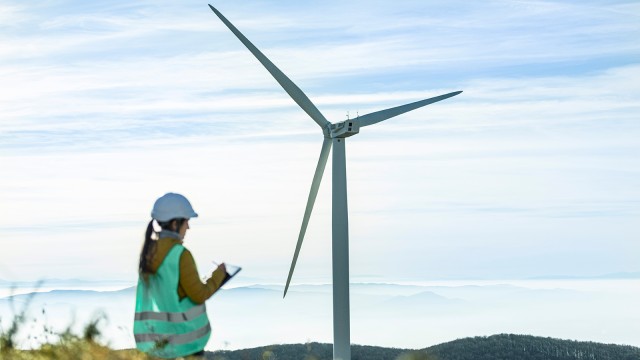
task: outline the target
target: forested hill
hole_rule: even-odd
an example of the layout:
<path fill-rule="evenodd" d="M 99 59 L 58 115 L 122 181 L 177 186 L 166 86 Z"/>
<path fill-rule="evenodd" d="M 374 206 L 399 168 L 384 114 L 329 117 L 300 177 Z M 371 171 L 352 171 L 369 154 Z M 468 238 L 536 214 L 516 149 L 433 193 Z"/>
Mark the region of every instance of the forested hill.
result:
<path fill-rule="evenodd" d="M 512 360 L 516 359 L 529 360 L 572 360 L 576 359 L 587 360 L 640 360 L 640 348 L 627 346 L 565 340 L 522 335 L 501 334 L 487 337 L 478 337 L 462 339 L 433 346 L 423 350 L 434 359 L 445 360 Z"/>
<path fill-rule="evenodd" d="M 352 350 L 352 360 L 571 360 L 577 359 L 584 360 L 640 360 L 640 348 L 629 346 L 573 341 L 523 335 L 500 334 L 487 337 L 478 337 L 461 339 L 429 347 L 425 349 L 415 350 L 353 345 Z M 332 359 L 332 344 L 307 343 L 309 344 L 276 345 L 232 351 L 220 351 L 207 353 L 207 359 L 224 360 L 318 360 Z"/>

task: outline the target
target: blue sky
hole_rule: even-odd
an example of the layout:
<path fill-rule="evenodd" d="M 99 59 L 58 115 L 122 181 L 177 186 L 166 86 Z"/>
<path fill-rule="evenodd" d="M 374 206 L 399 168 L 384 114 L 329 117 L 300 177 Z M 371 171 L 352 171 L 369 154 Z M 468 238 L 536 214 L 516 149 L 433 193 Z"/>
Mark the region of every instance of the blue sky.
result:
<path fill-rule="evenodd" d="M 462 95 L 362 130 L 347 146 L 352 279 L 383 281 L 465 278 L 522 278 L 557 274 L 581 276 L 639 271 L 640 161 L 640 4 L 630 1 L 370 2 L 221 1 L 213 4 L 307 93 L 330 122 L 458 90 L 465 90 Z M 246 278 L 285 282 L 321 142 L 318 128 L 294 103 L 203 2 L 136 1 L 124 2 L 41 1 L 35 6 L 16 1 L 0 1 L 0 161 L 3 171 L 0 189 L 0 232 L 6 251 L 0 252 L 0 278 L 25 280 L 46 277 L 98 279 L 136 279 L 136 260 L 153 201 L 168 190 L 188 195 L 201 217 L 193 221 L 186 243 L 204 270 L 211 259 L 244 265 Z M 328 167 L 293 281 L 330 281 L 330 171 Z"/>

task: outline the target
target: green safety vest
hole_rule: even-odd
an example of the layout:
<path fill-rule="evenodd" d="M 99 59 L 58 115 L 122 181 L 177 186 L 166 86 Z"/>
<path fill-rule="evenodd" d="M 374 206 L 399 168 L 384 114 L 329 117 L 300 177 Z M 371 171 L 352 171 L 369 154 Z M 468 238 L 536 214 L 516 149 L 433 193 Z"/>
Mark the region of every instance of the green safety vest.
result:
<path fill-rule="evenodd" d="M 137 288 L 135 317 L 133 330 L 137 348 L 154 356 L 165 358 L 171 358 L 189 355 L 203 350 L 211 335 L 211 328 L 204 304 L 196 304 L 187 297 L 180 300 L 177 292 L 179 281 L 179 267 L 180 257 L 185 248 L 177 243 L 169 252 L 155 274 L 150 274 L 147 283 L 140 277 Z"/>

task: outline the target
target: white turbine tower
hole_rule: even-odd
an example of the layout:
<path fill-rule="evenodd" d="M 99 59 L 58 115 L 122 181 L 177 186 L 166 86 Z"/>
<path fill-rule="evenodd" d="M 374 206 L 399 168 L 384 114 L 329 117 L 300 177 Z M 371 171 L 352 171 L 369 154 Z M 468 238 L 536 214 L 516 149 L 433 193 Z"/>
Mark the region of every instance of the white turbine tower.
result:
<path fill-rule="evenodd" d="M 332 182 L 332 250 L 333 293 L 334 359 L 347 360 L 351 359 L 350 346 L 349 283 L 348 227 L 348 217 L 345 148 L 345 138 L 359 133 L 359 129 L 388 119 L 404 113 L 448 98 L 459 94 L 463 91 L 458 91 L 403 105 L 375 112 L 337 123 L 330 123 L 303 92 L 263 54 L 232 24 L 217 10 L 209 4 L 210 8 L 262 64 L 289 95 L 322 129 L 324 140 L 312 183 L 299 235 L 284 292 L 286 296 L 318 191 L 330 151 L 333 145 Z"/>

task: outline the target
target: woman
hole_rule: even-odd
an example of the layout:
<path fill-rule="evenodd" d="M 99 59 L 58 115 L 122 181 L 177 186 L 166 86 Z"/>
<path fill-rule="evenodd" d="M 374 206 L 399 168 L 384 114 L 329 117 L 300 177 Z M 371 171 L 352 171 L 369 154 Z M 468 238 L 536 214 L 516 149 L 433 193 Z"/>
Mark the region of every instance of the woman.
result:
<path fill-rule="evenodd" d="M 140 256 L 134 327 L 134 336 L 138 349 L 157 357 L 170 358 L 193 355 L 200 356 L 204 355 L 204 348 L 211 334 L 211 330 L 204 302 L 218 290 L 227 275 L 225 265 L 221 264 L 204 284 L 200 279 L 192 255 L 182 244 L 186 232 L 189 228 L 189 219 L 197 216 L 188 200 L 180 194 L 168 193 L 156 200 L 151 214 L 152 218 L 147 227 L 144 244 Z M 154 222 L 158 226 L 160 231 L 155 231 Z"/>

